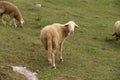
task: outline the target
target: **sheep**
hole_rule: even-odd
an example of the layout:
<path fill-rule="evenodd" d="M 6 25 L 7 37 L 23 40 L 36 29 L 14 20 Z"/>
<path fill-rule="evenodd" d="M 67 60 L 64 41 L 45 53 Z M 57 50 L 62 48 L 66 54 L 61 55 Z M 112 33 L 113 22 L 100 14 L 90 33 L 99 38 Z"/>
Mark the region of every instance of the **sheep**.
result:
<path fill-rule="evenodd" d="M 10 16 L 9 25 L 13 25 L 12 24 L 16 27 L 17 27 L 17 23 L 16 25 L 15 20 L 17 20 L 20 27 L 23 27 L 24 19 L 23 20 L 22 15 L 18 8 L 18 7 L 11 3 L 7 1 L 0 1 L 0 20 L 5 26 L 6 24 L 6 23 L 2 18 L 3 14 L 6 14 Z"/>
<path fill-rule="evenodd" d="M 74 30 L 75 27 L 78 28 L 80 27 L 73 21 L 69 21 L 68 23 L 64 24 L 56 23 L 49 25 L 48 25 L 41 30 L 40 33 L 40 37 L 42 44 L 43 42 L 44 47 L 47 51 L 48 55 L 48 60 L 49 62 L 52 66 L 52 68 L 56 69 L 55 60 L 55 56 L 56 48 L 58 48 L 59 46 L 60 50 L 60 61 L 63 61 L 62 52 L 62 47 L 64 42 L 67 37 L 68 36 L 75 31 Z"/>
<path fill-rule="evenodd" d="M 116 21 L 114 27 L 115 25 L 115 31 L 112 36 L 116 36 L 116 40 L 118 40 L 120 37 L 120 21 Z"/>

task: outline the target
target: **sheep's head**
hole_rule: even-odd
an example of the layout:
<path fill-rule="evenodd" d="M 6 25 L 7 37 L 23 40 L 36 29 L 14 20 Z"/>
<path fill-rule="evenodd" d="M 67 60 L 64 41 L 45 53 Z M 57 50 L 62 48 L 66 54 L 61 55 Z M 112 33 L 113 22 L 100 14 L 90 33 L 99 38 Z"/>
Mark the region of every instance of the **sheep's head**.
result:
<path fill-rule="evenodd" d="M 79 27 L 74 21 L 70 21 L 65 24 L 63 25 L 66 27 L 68 27 L 70 33 L 73 33 L 74 32 L 74 28 L 79 28 Z"/>
<path fill-rule="evenodd" d="M 22 27 L 23 27 L 24 21 L 24 19 L 21 19 L 19 23 L 19 26 Z"/>

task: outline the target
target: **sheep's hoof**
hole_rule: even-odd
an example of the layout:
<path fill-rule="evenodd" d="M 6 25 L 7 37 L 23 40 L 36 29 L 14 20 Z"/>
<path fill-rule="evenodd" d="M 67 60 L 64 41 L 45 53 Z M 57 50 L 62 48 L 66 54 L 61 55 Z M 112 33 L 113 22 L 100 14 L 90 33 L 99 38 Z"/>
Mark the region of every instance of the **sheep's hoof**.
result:
<path fill-rule="evenodd" d="M 6 21 L 5 21 L 3 21 L 3 25 L 5 25 L 6 27 L 7 23 Z"/>
<path fill-rule="evenodd" d="M 56 69 L 56 66 L 52 66 L 52 69 Z"/>
<path fill-rule="evenodd" d="M 118 38 L 116 38 L 116 41 L 118 41 Z"/>
<path fill-rule="evenodd" d="M 60 62 L 63 62 L 65 60 L 61 59 L 60 58 Z"/>
<path fill-rule="evenodd" d="M 17 25 L 16 24 L 13 25 L 16 29 Z"/>

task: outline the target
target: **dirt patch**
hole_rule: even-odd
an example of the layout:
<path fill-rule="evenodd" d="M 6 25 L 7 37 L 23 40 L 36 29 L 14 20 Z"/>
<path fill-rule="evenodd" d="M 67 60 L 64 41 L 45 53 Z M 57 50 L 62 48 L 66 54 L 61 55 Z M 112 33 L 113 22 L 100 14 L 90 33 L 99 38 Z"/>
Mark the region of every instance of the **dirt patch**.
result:
<path fill-rule="evenodd" d="M 12 80 L 12 78 L 10 76 L 4 69 L 0 68 L 0 80 Z"/>
<path fill-rule="evenodd" d="M 0 80 L 27 80 L 24 76 L 15 72 L 13 72 L 11 67 L 0 67 Z"/>

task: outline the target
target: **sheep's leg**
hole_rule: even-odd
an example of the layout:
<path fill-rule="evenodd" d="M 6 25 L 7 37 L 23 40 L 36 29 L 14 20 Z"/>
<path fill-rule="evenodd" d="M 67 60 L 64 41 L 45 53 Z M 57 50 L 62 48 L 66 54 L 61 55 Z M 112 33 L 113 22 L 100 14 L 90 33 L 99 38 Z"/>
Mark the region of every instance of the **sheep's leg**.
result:
<path fill-rule="evenodd" d="M 116 41 L 117 40 L 120 38 L 116 37 Z"/>
<path fill-rule="evenodd" d="M 16 27 L 17 27 L 17 25 L 14 18 L 14 13 L 10 13 L 9 15 L 10 15 L 9 25 L 12 26 L 12 25 Z"/>
<path fill-rule="evenodd" d="M 48 60 L 51 65 L 52 63 L 52 45 L 51 40 L 45 40 L 47 41 L 46 44 L 47 44 L 46 47 L 47 45 L 48 55 Z"/>
<path fill-rule="evenodd" d="M 12 26 L 13 20 L 11 18 L 9 21 L 9 25 Z"/>
<path fill-rule="evenodd" d="M 118 35 L 118 38 L 120 38 L 120 35 Z"/>
<path fill-rule="evenodd" d="M 52 56 L 51 52 L 48 52 L 48 60 L 51 65 L 52 63 Z"/>
<path fill-rule="evenodd" d="M 119 40 L 120 39 L 120 35 L 116 35 L 116 40 Z"/>
<path fill-rule="evenodd" d="M 61 43 L 60 44 L 60 62 L 63 62 L 62 51 L 63 42 Z"/>
<path fill-rule="evenodd" d="M 17 26 L 17 25 L 15 21 L 15 19 L 13 19 L 13 24 L 16 28 Z"/>
<path fill-rule="evenodd" d="M 116 34 L 116 40 L 120 39 L 119 38 L 118 34 L 117 36 Z"/>
<path fill-rule="evenodd" d="M 13 26 L 17 27 L 17 23 L 16 25 L 15 20 L 13 17 L 10 17 L 9 24 L 10 26 L 14 25 Z"/>
<path fill-rule="evenodd" d="M 55 50 L 53 50 L 52 57 L 52 68 L 56 69 L 55 60 Z"/>
<path fill-rule="evenodd" d="M 8 15 L 10 16 L 9 22 L 9 25 L 12 26 L 13 24 L 13 15 L 12 17 L 13 13 L 12 13 Z"/>
<path fill-rule="evenodd" d="M 1 20 L 4 25 L 8 24 L 5 22 L 7 21 L 4 21 L 3 19 Z"/>
<path fill-rule="evenodd" d="M 120 37 L 116 32 L 115 33 L 114 32 L 112 36 L 116 36 L 116 40 L 118 40 Z"/>

